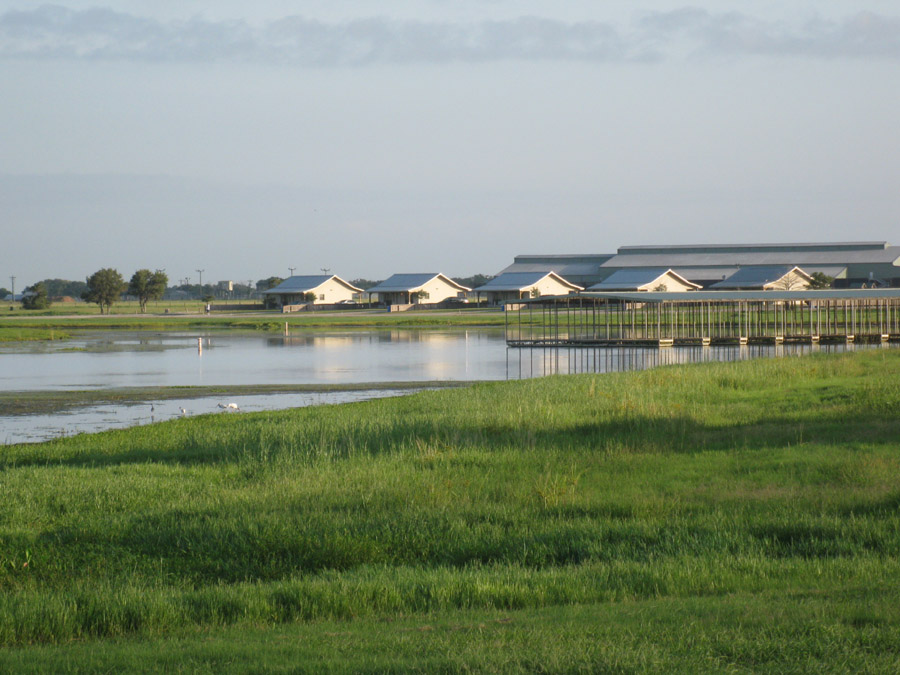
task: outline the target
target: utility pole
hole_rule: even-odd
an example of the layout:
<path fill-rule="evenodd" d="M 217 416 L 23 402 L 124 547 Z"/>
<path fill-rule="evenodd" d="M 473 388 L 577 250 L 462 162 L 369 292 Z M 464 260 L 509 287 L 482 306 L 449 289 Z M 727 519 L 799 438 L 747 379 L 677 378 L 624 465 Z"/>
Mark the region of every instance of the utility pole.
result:
<path fill-rule="evenodd" d="M 197 271 L 199 275 L 199 281 L 200 291 L 202 295 L 202 273 L 206 270 L 202 269 L 198 269 L 194 270 Z"/>
<path fill-rule="evenodd" d="M 290 272 L 290 276 L 293 276 L 294 271 L 296 268 L 297 267 L 293 267 L 289 266 L 288 268 Z"/>
<path fill-rule="evenodd" d="M 330 272 L 330 268 L 320 268 L 322 272 L 326 275 Z"/>
<path fill-rule="evenodd" d="M 12 301 L 15 302 L 15 281 L 16 277 L 14 276 L 10 276 L 12 288 Z"/>

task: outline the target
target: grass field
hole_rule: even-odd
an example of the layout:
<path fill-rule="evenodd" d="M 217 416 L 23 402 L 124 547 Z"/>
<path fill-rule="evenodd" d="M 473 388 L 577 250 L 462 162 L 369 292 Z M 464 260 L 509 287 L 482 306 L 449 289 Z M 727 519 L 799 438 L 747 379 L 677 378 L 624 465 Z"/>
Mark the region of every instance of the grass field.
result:
<path fill-rule="evenodd" d="M 188 418 L 142 428 L 4 448 L 0 456 L 0 606 L 0 670 L 30 671 L 162 669 L 189 672 L 375 672 L 664 671 L 895 672 L 900 668 L 900 369 L 900 352 L 887 349 L 850 354 L 669 367 L 638 373 L 557 377 L 421 393 L 410 397 L 261 414 Z"/>
<path fill-rule="evenodd" d="M 251 312 L 218 313 L 188 312 L 156 313 L 153 307 L 146 315 L 130 311 L 117 313 L 118 305 L 114 305 L 112 315 L 100 315 L 96 313 L 67 313 L 63 310 L 46 312 L 18 310 L 7 314 L 0 310 L 0 341 L 15 341 L 20 334 L 22 339 L 51 339 L 52 330 L 61 335 L 72 330 L 197 330 L 247 330 L 282 331 L 287 323 L 290 328 L 413 328 L 456 327 L 502 327 L 505 323 L 504 312 L 495 309 L 475 308 L 398 312 L 390 313 L 383 309 L 303 312 L 283 314 L 274 310 Z"/>

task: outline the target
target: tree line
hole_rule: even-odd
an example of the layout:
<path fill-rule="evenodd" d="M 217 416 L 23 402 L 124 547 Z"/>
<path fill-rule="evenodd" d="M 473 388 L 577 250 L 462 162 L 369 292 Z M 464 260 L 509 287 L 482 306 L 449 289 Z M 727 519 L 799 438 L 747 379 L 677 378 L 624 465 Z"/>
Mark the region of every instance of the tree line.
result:
<path fill-rule="evenodd" d="M 80 298 L 87 302 L 99 304 L 101 313 L 109 313 L 112 305 L 124 295 L 132 296 L 138 300 L 141 312 L 145 313 L 148 302 L 162 300 L 167 293 L 179 291 L 208 302 L 214 298 L 215 286 L 183 283 L 170 289 L 165 271 L 144 269 L 137 270 L 127 282 L 115 268 L 103 268 L 88 277 L 84 282 L 59 279 L 45 279 L 25 288 L 23 293 L 22 306 L 26 309 L 45 309 L 50 306 L 54 297 L 67 296 Z M 234 286 L 234 292 L 250 296 L 253 291 L 259 292 L 273 288 L 283 281 L 282 277 L 273 276 L 243 285 L 237 282 Z M 471 277 L 453 278 L 456 282 L 469 287 L 479 286 L 494 277 L 478 274 Z M 353 285 L 365 289 L 377 285 L 380 281 L 360 278 L 350 281 Z M 0 299 L 11 293 L 5 288 L 0 290 Z"/>

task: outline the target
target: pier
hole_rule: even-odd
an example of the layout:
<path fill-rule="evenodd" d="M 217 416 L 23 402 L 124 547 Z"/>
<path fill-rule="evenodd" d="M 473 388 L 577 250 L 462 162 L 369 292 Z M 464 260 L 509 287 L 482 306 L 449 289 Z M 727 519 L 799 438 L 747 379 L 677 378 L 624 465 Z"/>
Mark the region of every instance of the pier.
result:
<path fill-rule="evenodd" d="M 624 346 L 665 347 L 761 344 L 900 341 L 900 288 L 891 289 L 766 291 L 613 292 L 587 292 L 571 295 L 522 299 L 506 305 L 506 342 L 509 347 L 619 347 Z"/>

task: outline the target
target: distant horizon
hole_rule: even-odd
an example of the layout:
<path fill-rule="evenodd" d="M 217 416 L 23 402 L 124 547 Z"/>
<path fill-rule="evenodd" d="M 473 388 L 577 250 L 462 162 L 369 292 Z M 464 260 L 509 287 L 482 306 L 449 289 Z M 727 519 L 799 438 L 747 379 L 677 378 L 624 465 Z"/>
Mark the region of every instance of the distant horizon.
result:
<path fill-rule="evenodd" d="M 396 274 L 442 274 L 452 279 L 467 278 L 480 275 L 492 277 L 496 276 L 505 268 L 512 264 L 516 257 L 591 257 L 614 256 L 622 249 L 743 247 L 839 246 L 865 246 L 895 248 L 900 248 L 891 244 L 889 240 L 871 240 L 867 241 L 748 242 L 710 243 L 688 244 L 672 244 L 624 245 L 616 247 L 616 251 L 601 253 L 520 253 L 511 255 L 506 263 L 495 271 L 482 271 L 465 274 L 456 274 L 442 270 L 395 270 L 380 276 L 348 275 L 329 270 L 327 274 L 321 273 L 296 273 L 280 274 L 274 273 L 251 279 L 234 277 L 211 280 L 207 279 L 203 286 L 215 286 L 222 283 L 232 283 L 247 286 L 246 281 L 251 281 L 252 286 L 271 277 L 286 279 L 292 277 L 308 277 L 337 276 L 348 282 L 361 279 L 379 282 L 383 281 Z M 137 269 L 163 270 L 169 278 L 168 288 L 176 288 L 183 285 L 195 286 L 199 284 L 199 278 L 187 276 L 173 277 L 162 267 L 145 266 L 126 273 L 112 265 L 105 265 L 114 268 L 122 275 L 126 282 Z M 17 276 L 16 288 L 21 290 L 38 282 L 54 279 L 71 282 L 81 282 L 98 270 L 92 270 L 84 275 L 84 279 L 53 276 L 44 276 L 21 287 Z M 188 284 L 179 283 L 185 278 L 189 279 Z M 7 286 L 0 282 L 0 288 Z"/>

